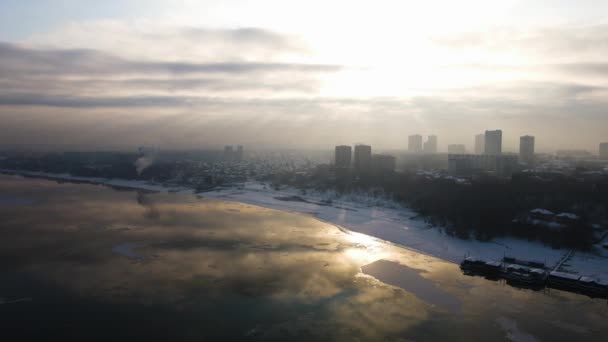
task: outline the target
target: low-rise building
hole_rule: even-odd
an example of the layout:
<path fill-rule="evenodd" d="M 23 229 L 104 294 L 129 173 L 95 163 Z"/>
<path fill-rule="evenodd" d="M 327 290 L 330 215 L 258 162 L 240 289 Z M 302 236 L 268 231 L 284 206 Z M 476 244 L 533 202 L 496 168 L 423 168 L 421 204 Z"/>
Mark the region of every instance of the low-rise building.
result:
<path fill-rule="evenodd" d="M 497 175 L 502 176 L 509 176 L 517 170 L 518 161 L 516 155 L 507 155 L 485 154 L 481 155 L 463 154 L 448 154 L 448 171 L 453 174 L 462 175 L 471 174 L 482 171 L 487 171 L 496 172 Z"/>
<path fill-rule="evenodd" d="M 396 160 L 394 156 L 383 154 L 375 154 L 372 159 L 372 163 L 374 171 L 385 172 L 395 172 Z"/>
<path fill-rule="evenodd" d="M 608 160 L 608 142 L 604 142 L 599 144 L 599 158 L 603 160 Z"/>
<path fill-rule="evenodd" d="M 466 148 L 464 144 L 451 144 L 449 145 L 448 146 L 448 153 L 451 154 L 466 154 Z"/>

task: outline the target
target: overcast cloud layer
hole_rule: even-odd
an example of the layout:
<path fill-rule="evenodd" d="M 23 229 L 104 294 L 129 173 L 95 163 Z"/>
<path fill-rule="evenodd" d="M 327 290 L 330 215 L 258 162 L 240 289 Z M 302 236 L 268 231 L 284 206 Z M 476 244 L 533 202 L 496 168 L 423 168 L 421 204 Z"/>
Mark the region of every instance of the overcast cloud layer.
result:
<path fill-rule="evenodd" d="M 549 21 L 547 25 L 510 25 L 412 31 L 368 19 L 368 31 L 327 28 L 327 35 L 290 28 L 290 32 L 262 27 L 226 27 L 184 24 L 171 20 L 138 20 L 118 18 L 70 20 L 0 43 L 0 145 L 95 147 L 154 145 L 170 148 L 193 148 L 239 143 L 251 146 L 329 148 L 338 143 L 367 142 L 379 148 L 406 148 L 408 134 L 439 134 L 441 151 L 450 143 L 472 144 L 474 135 L 486 129 L 502 128 L 507 150 L 516 150 L 519 135 L 536 135 L 538 150 L 551 151 L 564 148 L 584 148 L 597 152 L 598 143 L 608 139 L 608 24 L 598 21 L 584 24 Z"/>

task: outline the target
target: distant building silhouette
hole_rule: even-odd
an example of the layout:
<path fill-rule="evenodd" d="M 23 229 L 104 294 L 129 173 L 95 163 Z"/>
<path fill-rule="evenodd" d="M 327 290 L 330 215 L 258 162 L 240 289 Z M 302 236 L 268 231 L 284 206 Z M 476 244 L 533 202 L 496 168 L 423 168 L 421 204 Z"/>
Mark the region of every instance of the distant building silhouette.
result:
<path fill-rule="evenodd" d="M 436 135 L 429 135 L 426 142 L 424 144 L 423 149 L 424 153 L 437 153 L 437 148 L 438 144 Z"/>
<path fill-rule="evenodd" d="M 359 144 L 355 146 L 354 151 L 354 167 L 356 172 L 361 173 L 368 173 L 371 169 L 371 146 Z"/>
<path fill-rule="evenodd" d="M 521 137 L 520 138 L 520 146 L 519 153 L 520 161 L 530 165 L 534 162 L 535 148 L 535 137 L 533 136 L 526 135 Z"/>
<path fill-rule="evenodd" d="M 475 136 L 475 154 L 484 154 L 485 152 L 485 134 L 479 134 Z"/>
<path fill-rule="evenodd" d="M 592 158 L 593 154 L 590 152 L 586 150 L 557 150 L 556 152 L 556 156 L 560 158 L 569 159 L 588 159 Z"/>
<path fill-rule="evenodd" d="M 224 148 L 223 156 L 223 160 L 232 162 L 235 161 L 239 162 L 243 160 L 244 154 L 244 149 L 242 145 L 238 145 L 235 151 L 232 145 L 226 145 Z"/>
<path fill-rule="evenodd" d="M 408 138 L 408 151 L 414 153 L 418 153 L 422 151 L 423 144 L 422 143 L 422 136 L 417 134 L 415 135 L 410 135 Z"/>
<path fill-rule="evenodd" d="M 502 130 L 497 130 L 491 131 L 485 130 L 485 143 L 484 154 L 494 155 L 498 155 L 502 154 Z"/>
<path fill-rule="evenodd" d="M 461 144 L 452 144 L 448 145 L 448 154 L 465 154 L 466 152 L 466 150 L 465 145 Z"/>
<path fill-rule="evenodd" d="M 341 145 L 335 147 L 335 164 L 336 168 L 349 168 L 351 165 L 352 154 L 352 150 L 351 146 Z"/>
<path fill-rule="evenodd" d="M 224 148 L 224 160 L 227 161 L 232 161 L 234 158 L 234 151 L 232 146 L 230 145 L 226 145 Z"/>
<path fill-rule="evenodd" d="M 244 156 L 245 152 L 243 149 L 243 145 L 238 145 L 236 148 L 236 160 L 239 161 L 243 161 Z"/>
<path fill-rule="evenodd" d="M 608 142 L 603 142 L 605 143 L 600 143 L 599 148 L 599 158 L 604 160 L 608 160 Z"/>
<path fill-rule="evenodd" d="M 485 154 L 481 155 L 461 154 L 448 154 L 448 170 L 451 174 L 460 175 L 470 175 L 477 172 L 494 172 L 500 176 L 509 176 L 518 169 L 517 155 L 507 155 Z"/>
<path fill-rule="evenodd" d="M 396 164 L 396 160 L 394 156 L 383 154 L 374 154 L 372 158 L 372 166 L 375 171 L 381 173 L 394 172 Z"/>

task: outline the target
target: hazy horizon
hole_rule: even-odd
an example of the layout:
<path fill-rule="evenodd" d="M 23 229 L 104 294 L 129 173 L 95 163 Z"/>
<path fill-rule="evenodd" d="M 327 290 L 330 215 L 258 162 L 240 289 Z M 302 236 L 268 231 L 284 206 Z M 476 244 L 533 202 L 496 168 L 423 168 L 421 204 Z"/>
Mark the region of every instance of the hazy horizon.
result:
<path fill-rule="evenodd" d="M 378 150 L 406 149 L 409 134 L 437 135 L 441 153 L 451 144 L 463 144 L 472 152 L 475 135 L 493 129 L 503 129 L 503 151 L 517 152 L 520 135 L 535 135 L 537 152 L 553 152 L 560 149 L 585 149 L 597 155 L 599 143 L 608 140 L 608 20 L 602 14 L 608 12 L 608 3 L 599 1 L 500 1 L 425 2 L 381 1 L 366 3 L 309 1 L 305 3 L 225 1 L 108 1 L 92 4 L 74 0 L 46 1 L 4 1 L 0 6 L 0 148 L 15 146 L 76 147 L 87 150 L 112 146 L 158 146 L 167 150 L 218 147 L 227 144 L 242 144 L 251 148 L 331 150 L 335 145 L 363 142 Z"/>

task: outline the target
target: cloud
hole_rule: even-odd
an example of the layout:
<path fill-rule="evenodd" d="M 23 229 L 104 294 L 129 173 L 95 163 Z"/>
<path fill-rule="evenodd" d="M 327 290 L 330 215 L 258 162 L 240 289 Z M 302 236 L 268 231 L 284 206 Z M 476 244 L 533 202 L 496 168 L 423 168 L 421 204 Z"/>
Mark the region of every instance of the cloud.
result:
<path fill-rule="evenodd" d="M 320 77 L 343 70 L 341 65 L 312 63 L 306 62 L 307 47 L 300 38 L 259 28 L 218 29 L 195 27 L 167 27 L 147 21 L 129 22 L 110 20 L 74 22 L 31 37 L 20 43 L 0 43 L 0 92 L 3 104 L 22 105 L 39 104 L 77 106 L 83 107 L 122 104 L 127 106 L 146 105 L 171 105 L 173 100 L 165 96 L 201 97 L 248 96 L 292 96 L 296 94 L 315 94 L 320 86 Z M 28 94 L 36 94 L 37 100 Z M 131 95 L 131 100 L 122 99 Z"/>
<path fill-rule="evenodd" d="M 220 30 L 201 28 L 161 29 L 145 25 L 133 26 L 114 23 L 83 23 L 39 36 L 18 44 L 0 43 L 0 143 L 29 142 L 97 146 L 106 144 L 193 147 L 237 142 L 265 146 L 324 148 L 339 143 L 366 142 L 375 146 L 399 148 L 407 145 L 403 137 L 415 133 L 440 135 L 440 145 L 451 143 L 471 144 L 473 135 L 489 128 L 504 128 L 506 148 L 516 150 L 518 135 L 536 134 L 539 150 L 580 146 L 591 149 L 608 135 L 606 65 L 600 52 L 606 50 L 605 35 L 600 26 L 586 28 L 516 29 L 445 36 L 436 39 L 434 47 L 419 53 L 422 58 L 398 59 L 398 64 L 382 64 L 379 78 L 373 66 L 359 73 L 337 64 L 312 63 L 305 45 L 290 36 L 254 28 Z M 337 79 L 337 87 L 364 89 L 356 96 L 337 90 L 344 97 L 332 97 L 325 87 Z M 382 95 L 385 88 L 393 96 L 366 97 L 365 89 L 376 89 L 373 93 Z M 390 50 L 378 50 L 372 55 L 391 54 Z M 429 52 L 443 52 L 439 59 Z"/>
<path fill-rule="evenodd" d="M 562 26 L 540 27 L 507 27 L 495 28 L 482 31 L 475 31 L 442 35 L 434 37 L 432 41 L 437 45 L 456 52 L 480 51 L 479 57 L 487 60 L 489 55 L 500 55 L 519 56 L 518 60 L 527 63 L 576 63 L 581 61 L 592 62 L 601 62 L 605 60 L 605 56 L 608 52 L 608 25 L 592 25 L 588 26 Z"/>
<path fill-rule="evenodd" d="M 8 75 L 13 71 L 13 75 L 19 72 L 35 72 L 43 74 L 68 75 L 84 75 L 105 74 L 154 73 L 175 74 L 226 73 L 277 72 L 333 72 L 342 69 L 337 65 L 290 63 L 242 62 L 215 62 L 211 63 L 138 61 L 123 59 L 96 50 L 82 49 L 72 49 L 68 50 L 56 49 L 37 49 L 20 47 L 14 44 L 0 43 L 0 69 L 3 74 Z"/>
<path fill-rule="evenodd" d="M 164 35 L 172 39 L 176 35 L 183 35 L 194 42 L 203 42 L 216 41 L 225 45 L 232 44 L 245 49 L 253 47 L 258 50 L 260 47 L 271 50 L 284 50 L 304 52 L 308 50 L 302 41 L 296 38 L 283 35 L 270 31 L 258 28 L 248 28 L 226 29 L 221 30 L 217 29 L 194 28 L 185 28 L 175 31 L 171 34 L 163 33 L 165 34 L 150 34 L 149 37 L 153 39 L 158 39 Z"/>
<path fill-rule="evenodd" d="M 93 20 L 95 21 L 73 22 L 48 31 L 36 34 L 26 39 L 24 43 L 36 46 L 66 49 L 92 49 L 112 52 L 121 57 L 140 60 L 151 59 L 162 59 L 168 61 L 185 60 L 206 62 L 229 61 L 258 61 L 273 62 L 309 53 L 309 49 L 303 40 L 296 36 L 283 34 L 259 28 L 248 27 L 229 29 L 225 28 L 219 29 L 200 27 L 179 27 L 163 25 L 149 20 L 128 21 L 108 20 Z"/>
<path fill-rule="evenodd" d="M 608 63 L 596 62 L 580 62 L 576 63 L 572 63 L 553 65 L 553 67 L 557 70 L 565 72 L 575 76 L 595 76 L 604 78 L 608 76 Z"/>
<path fill-rule="evenodd" d="M 184 105 L 195 99 L 168 96 L 124 97 L 88 97 L 66 96 L 50 96 L 46 94 L 27 93 L 21 94 L 0 95 L 0 105 L 17 106 L 38 106 L 61 107 L 85 108 L 90 107 L 171 107 Z"/>
<path fill-rule="evenodd" d="M 28 104 L 47 102 L 51 105 L 82 105 L 77 101 L 65 99 L 80 96 L 111 97 L 153 95 L 158 97 L 179 92 L 189 96 L 221 96 L 227 93 L 238 92 L 242 95 L 277 95 L 283 93 L 315 93 L 319 86 L 319 78 L 324 75 L 338 72 L 343 69 L 340 65 L 272 62 L 208 62 L 131 60 L 115 56 L 101 51 L 86 49 L 46 49 L 26 47 L 7 43 L 0 43 L 0 79 L 2 103 L 9 104 Z M 123 100 L 126 106 L 141 103 L 140 99 L 135 98 L 131 100 Z M 28 99 L 27 93 L 42 93 L 39 99 Z M 87 100 L 101 106 L 105 101 L 112 103 L 117 101 L 101 99 L 97 101 Z M 52 100 L 50 96 L 59 96 Z"/>

